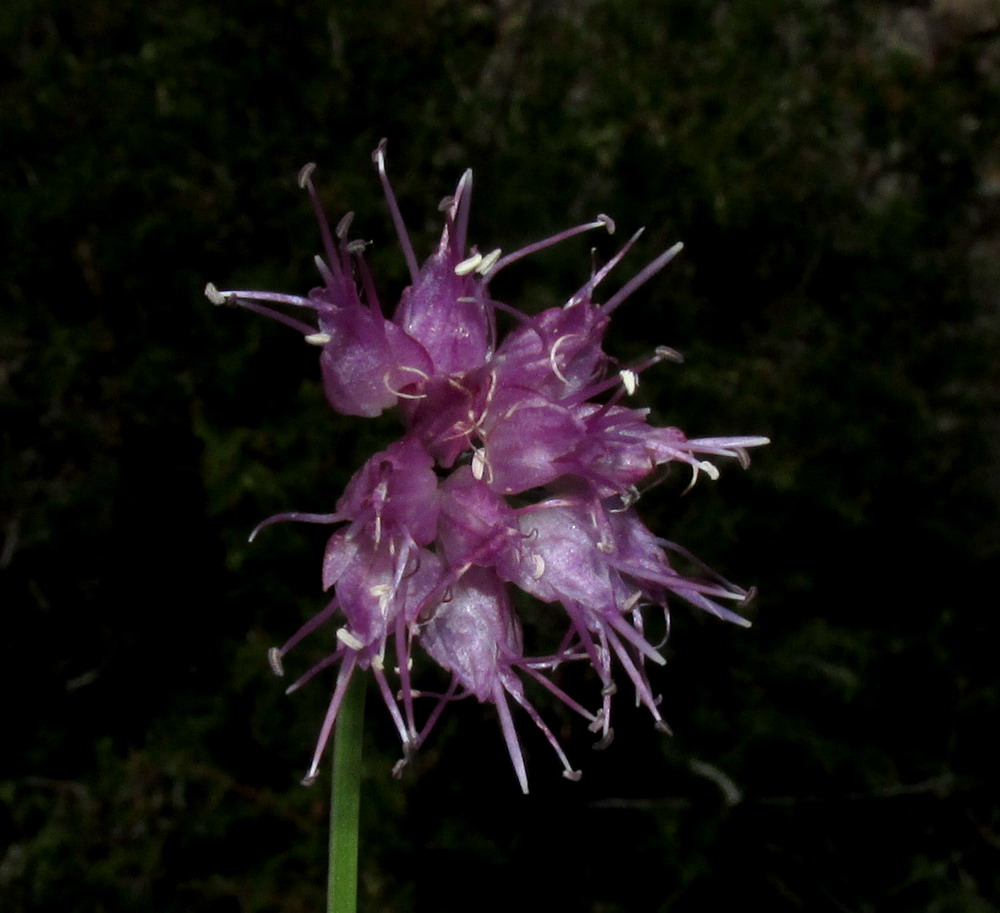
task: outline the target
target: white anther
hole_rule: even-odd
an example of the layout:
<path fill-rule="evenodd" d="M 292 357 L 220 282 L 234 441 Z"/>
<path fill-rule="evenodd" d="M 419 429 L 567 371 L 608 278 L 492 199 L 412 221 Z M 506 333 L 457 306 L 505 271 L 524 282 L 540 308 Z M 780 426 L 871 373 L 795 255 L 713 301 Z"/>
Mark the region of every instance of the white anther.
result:
<path fill-rule="evenodd" d="M 638 386 L 638 376 L 635 371 L 628 369 L 624 369 L 619 372 L 620 377 L 628 395 L 633 395 Z"/>
<path fill-rule="evenodd" d="M 474 479 L 478 481 L 482 479 L 488 468 L 486 460 L 484 448 L 478 448 L 473 451 L 471 464 L 471 468 Z"/>
<path fill-rule="evenodd" d="M 341 628 L 336 631 L 336 638 L 343 643 L 349 649 L 356 651 L 361 650 L 365 644 L 352 634 L 345 628 Z"/>
<path fill-rule="evenodd" d="M 720 472 L 715 465 L 708 461 L 699 461 L 696 467 L 703 471 L 714 481 L 720 477 Z"/>
<path fill-rule="evenodd" d="M 616 229 L 616 225 L 613 219 L 609 216 L 603 213 L 597 215 L 596 221 L 604 224 L 610 236 L 613 235 Z"/>
<path fill-rule="evenodd" d="M 350 254 L 357 255 L 363 254 L 367 246 L 367 242 L 361 239 L 357 239 L 348 243 L 346 247 L 347 250 Z"/>
<path fill-rule="evenodd" d="M 305 189 L 310 181 L 312 174 L 316 167 L 316 163 L 312 162 L 303 166 L 298 174 L 297 182 L 300 188 Z"/>
<path fill-rule="evenodd" d="M 469 274 L 477 268 L 483 259 L 481 254 L 477 253 L 473 255 L 457 264 L 454 268 L 454 273 L 459 276 L 464 276 Z"/>
<path fill-rule="evenodd" d="M 224 305 L 228 303 L 230 295 L 220 292 L 214 284 L 210 282 L 205 285 L 204 294 L 213 305 Z"/>
<path fill-rule="evenodd" d="M 335 229 L 336 236 L 342 241 L 345 239 L 349 231 L 355 215 L 353 211 L 349 211 L 339 221 Z"/>
<path fill-rule="evenodd" d="M 597 543 L 597 548 L 602 552 L 606 554 L 614 553 L 614 546 L 612 543 L 602 540 Z"/>
<path fill-rule="evenodd" d="M 534 553 L 530 558 L 532 566 L 531 573 L 533 579 L 536 580 L 540 579 L 544 574 L 546 565 L 543 556 Z"/>
<path fill-rule="evenodd" d="M 284 674 L 280 649 L 275 647 L 268 650 L 268 660 L 271 668 L 274 674 L 281 678 Z"/>
<path fill-rule="evenodd" d="M 622 613 L 627 612 L 633 609 L 641 598 L 642 592 L 637 590 L 621 607 Z"/>
<path fill-rule="evenodd" d="M 492 268 L 499 259 L 501 255 L 501 249 L 497 248 L 484 256 L 479 264 L 475 267 L 475 271 L 484 275 Z"/>
<path fill-rule="evenodd" d="M 573 782 L 578 782 L 582 776 L 582 772 L 570 769 L 565 769 L 563 772 L 563 777 Z"/>
<path fill-rule="evenodd" d="M 384 669 L 384 657 L 381 655 L 377 655 L 371 658 L 371 668 L 376 672 L 382 672 Z"/>
<path fill-rule="evenodd" d="M 656 347 L 654 351 L 657 357 L 673 361 L 677 363 L 683 363 L 684 357 L 681 353 L 674 349 L 666 346 L 661 345 Z"/>
<path fill-rule="evenodd" d="M 309 334 L 304 337 L 305 342 L 311 345 L 320 346 L 325 345 L 331 341 L 332 337 L 329 333 L 321 332 L 316 332 L 318 333 Z"/>

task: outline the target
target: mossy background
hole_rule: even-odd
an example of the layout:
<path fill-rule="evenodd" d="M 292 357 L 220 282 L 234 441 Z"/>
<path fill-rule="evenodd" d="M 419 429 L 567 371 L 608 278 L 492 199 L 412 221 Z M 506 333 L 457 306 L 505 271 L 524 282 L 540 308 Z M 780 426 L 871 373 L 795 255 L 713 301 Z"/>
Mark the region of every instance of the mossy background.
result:
<path fill-rule="evenodd" d="M 286 328 L 205 302 L 204 282 L 303 292 L 313 284 L 317 231 L 294 175 L 309 160 L 333 219 L 353 208 L 387 302 L 406 278 L 368 154 L 388 136 L 390 171 L 418 251 L 429 252 L 440 224 L 436 206 L 468 165 L 476 170 L 471 239 L 508 250 L 602 211 L 618 219 L 618 237 L 576 239 L 513 268 L 494 285 L 497 296 L 528 309 L 557 304 L 588 275 L 591 243 L 604 258 L 640 224 L 649 227 L 616 282 L 680 238 L 686 252 L 619 312 L 608 346 L 625 358 L 668 343 L 688 358 L 645 374 L 639 400 L 693 435 L 770 434 L 747 474 L 735 467 L 683 497 L 681 473 L 639 505 L 651 524 L 739 583 L 760 587 L 747 632 L 676 606 L 668 668 L 654 673 L 675 738 L 659 737 L 621 688 L 614 746 L 593 754 L 585 728 L 539 697 L 585 779 L 566 784 L 542 739 L 522 720 L 533 793 L 521 798 L 490 708 L 457 705 L 399 783 L 390 777 L 396 736 L 373 694 L 366 748 L 361 899 L 363 911 L 697 911 L 756 907 L 770 911 L 994 911 L 1000 909 L 997 573 L 1000 555 L 1000 5 L 991 0 L 919 3 L 788 0 L 321 2 L 123 3 L 9 0 L 0 12 L 1 58 L 0 492 L 4 718 L 0 786 L 0 909 L 14 911 L 319 911 L 325 886 L 326 789 L 299 787 L 330 688 L 322 681 L 287 699 L 264 660 L 318 605 L 323 529 L 282 526 L 246 545 L 253 524 L 277 510 L 328 510 L 352 471 L 396 432 L 393 420 L 341 419 L 324 405 L 314 352 Z"/>

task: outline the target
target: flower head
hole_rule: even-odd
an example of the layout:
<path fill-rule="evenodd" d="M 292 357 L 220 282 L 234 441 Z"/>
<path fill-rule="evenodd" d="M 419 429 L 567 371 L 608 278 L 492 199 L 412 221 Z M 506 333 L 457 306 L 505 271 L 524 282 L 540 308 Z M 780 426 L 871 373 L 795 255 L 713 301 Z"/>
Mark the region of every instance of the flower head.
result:
<path fill-rule="evenodd" d="M 334 525 L 323 563 L 322 583 L 332 598 L 270 660 L 280 674 L 284 656 L 306 636 L 325 633 L 331 653 L 293 684 L 291 691 L 322 670 L 336 666 L 335 686 L 307 779 L 314 777 L 349 681 L 358 669 L 371 671 L 401 738 L 404 765 L 448 704 L 468 695 L 495 705 L 517 779 L 527 792 L 527 775 L 513 716 L 512 702 L 541 730 L 571 780 L 580 776 L 525 693 L 525 682 L 536 682 L 585 720 L 603 747 L 610 742 L 614 668 L 620 666 L 659 729 L 668 730 L 644 665 L 665 660 L 644 635 L 643 615 L 654 607 L 665 616 L 676 598 L 737 625 L 749 624 L 735 610 L 752 595 L 706 569 L 701 577 L 683 576 L 671 565 L 671 555 L 693 556 L 647 529 L 634 508 L 641 489 L 654 485 L 660 466 L 680 462 L 713 479 L 719 475 L 713 457 L 733 457 L 746 467 L 749 448 L 768 443 L 763 436 L 689 439 L 678 429 L 649 426 L 648 411 L 621 404 L 636 390 L 642 372 L 678 353 L 661 345 L 639 364 L 623 367 L 602 348 L 613 310 L 679 253 L 679 243 L 662 254 L 601 303 L 597 291 L 637 238 L 638 233 L 562 305 L 530 316 L 492 299 L 488 285 L 497 272 L 532 252 L 586 230 L 615 227 L 606 215 L 504 256 L 498 249 L 484 255 L 466 242 L 473 174 L 463 173 L 454 194 L 442 203 L 445 225 L 437 249 L 419 266 L 386 172 L 384 141 L 373 155 L 412 280 L 390 317 L 383 312 L 364 258 L 364 243 L 350 238 L 350 213 L 331 232 L 306 166 L 299 176 L 319 219 L 325 256 L 315 258 L 324 283 L 304 297 L 259 291 L 205 289 L 213 303 L 238 305 L 279 319 L 319 348 L 324 387 L 331 406 L 341 413 L 369 417 L 396 406 L 404 423 L 404 437 L 368 460 L 355 474 L 331 514 L 287 513 L 267 519 L 254 531 L 285 519 Z M 565 631 L 560 641 L 539 655 L 526 655 L 525 636 L 510 593 L 513 586 L 538 600 Z M 552 673 L 569 662 L 591 663 L 600 682 L 599 701 L 590 707 L 561 690 Z M 411 670 L 416 647 L 452 677 L 444 692 L 431 694 L 414 687 Z M 497 339 L 497 310 L 508 313 L 515 326 L 501 341 Z M 290 315 L 292 309 L 312 315 L 308 323 Z"/>

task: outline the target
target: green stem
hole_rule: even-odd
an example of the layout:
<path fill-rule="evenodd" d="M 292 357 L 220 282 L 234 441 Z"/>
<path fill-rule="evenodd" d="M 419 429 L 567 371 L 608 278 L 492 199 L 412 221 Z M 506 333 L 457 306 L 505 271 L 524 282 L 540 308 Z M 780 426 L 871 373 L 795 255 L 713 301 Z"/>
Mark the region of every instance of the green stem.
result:
<path fill-rule="evenodd" d="M 354 674 L 336 721 L 334 743 L 330 830 L 330 849 L 327 906 L 328 913 L 355 913 L 357 902 L 357 871 L 361 768 L 364 707 L 367 676 L 363 674 Z"/>

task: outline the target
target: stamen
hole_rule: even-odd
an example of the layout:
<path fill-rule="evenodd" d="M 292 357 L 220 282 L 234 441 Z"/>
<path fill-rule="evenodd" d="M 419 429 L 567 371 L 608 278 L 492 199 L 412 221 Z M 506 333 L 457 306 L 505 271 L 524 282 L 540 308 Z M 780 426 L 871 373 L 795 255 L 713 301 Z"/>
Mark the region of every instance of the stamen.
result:
<path fill-rule="evenodd" d="M 300 171 L 298 175 L 298 183 L 300 187 L 308 192 L 317 222 L 319 227 L 324 250 L 331 269 L 338 282 L 343 282 L 344 278 L 337 261 L 337 254 L 326 216 L 312 181 L 311 176 L 316 167 L 315 163 L 307 163 Z"/>
<path fill-rule="evenodd" d="M 549 358 L 550 365 L 554 374 L 565 384 L 569 384 L 568 379 L 563 375 L 556 362 L 556 353 L 560 345 L 570 338 L 581 338 L 581 334 L 565 334 L 557 339 L 553 344 L 550 351 Z"/>
<path fill-rule="evenodd" d="M 345 645 L 349 649 L 356 651 L 360 651 L 364 646 L 363 642 L 353 635 L 345 628 L 341 628 L 336 631 L 336 638 Z"/>
<path fill-rule="evenodd" d="M 392 387 L 388 381 L 393 369 L 389 369 L 383 377 L 383 384 L 389 392 L 398 397 L 411 400 L 419 400 L 427 397 L 428 393 L 419 393 L 415 394 L 405 393 L 397 390 Z M 401 369 L 405 366 L 397 366 L 397 369 Z"/>
<path fill-rule="evenodd" d="M 492 471 L 487 461 L 484 448 L 478 448 L 473 451 L 471 463 L 471 468 L 474 479 L 481 482 L 485 474 L 487 483 L 491 483 L 493 476 Z"/>
<path fill-rule="evenodd" d="M 654 351 L 657 356 L 662 359 L 666 359 L 678 363 L 684 363 L 684 355 L 673 348 L 661 345 L 656 347 Z"/>
<path fill-rule="evenodd" d="M 484 280 L 489 282 L 499 271 L 520 259 L 581 233 L 602 227 L 613 231 L 614 222 L 607 216 L 601 213 L 594 221 L 576 226 L 558 233 L 546 239 L 530 244 L 499 259 L 490 270 L 484 273 Z"/>
<path fill-rule="evenodd" d="M 303 166 L 298 173 L 297 180 L 298 186 L 302 189 L 306 189 L 311 181 L 311 176 L 317 166 L 315 162 L 310 162 Z"/>
<path fill-rule="evenodd" d="M 630 296 L 634 291 L 651 278 L 677 256 L 683 248 L 683 243 L 678 242 L 650 263 L 627 283 L 600 308 L 603 313 L 608 314 Z"/>
<path fill-rule="evenodd" d="M 283 677 L 284 673 L 282 661 L 281 651 L 278 647 L 271 647 L 268 651 L 267 655 L 270 666 L 274 674 L 279 677 Z"/>
<path fill-rule="evenodd" d="M 345 240 L 355 216 L 354 211 L 348 211 L 341 219 L 338 223 L 335 229 L 335 234 L 341 241 Z"/>
<path fill-rule="evenodd" d="M 477 253 L 462 261 L 454 267 L 454 273 L 459 276 L 464 276 L 470 274 L 479 266 L 483 259 L 481 254 Z"/>
<path fill-rule="evenodd" d="M 359 255 L 364 253 L 369 243 L 360 239 L 349 242 L 346 246 L 346 250 L 353 255 Z"/>
<path fill-rule="evenodd" d="M 628 369 L 624 369 L 618 372 L 627 393 L 630 395 L 634 394 L 638 386 L 638 376 L 635 371 Z"/>
<path fill-rule="evenodd" d="M 476 271 L 484 275 L 489 271 L 501 256 L 501 249 L 497 248 L 488 254 L 482 257 L 481 261 L 476 268 Z"/>
<path fill-rule="evenodd" d="M 204 294 L 213 305 L 220 306 L 231 304 L 231 293 L 226 293 L 220 292 L 214 284 L 210 282 L 205 285 Z"/>
<path fill-rule="evenodd" d="M 323 259 L 320 255 L 314 255 L 314 263 L 316 267 L 327 286 L 332 286 L 335 281 L 333 274 Z"/>
<path fill-rule="evenodd" d="M 372 155 L 372 159 L 376 163 L 379 175 L 390 211 L 390 214 L 400 242 L 411 278 L 411 282 L 416 282 L 419 275 L 419 270 L 416 258 L 395 196 L 387 176 L 385 162 L 385 151 L 387 140 L 383 137 Z"/>
<path fill-rule="evenodd" d="M 305 336 L 304 338 L 305 342 L 311 345 L 324 346 L 332 340 L 332 336 L 328 333 L 324 332 L 317 332 Z"/>

